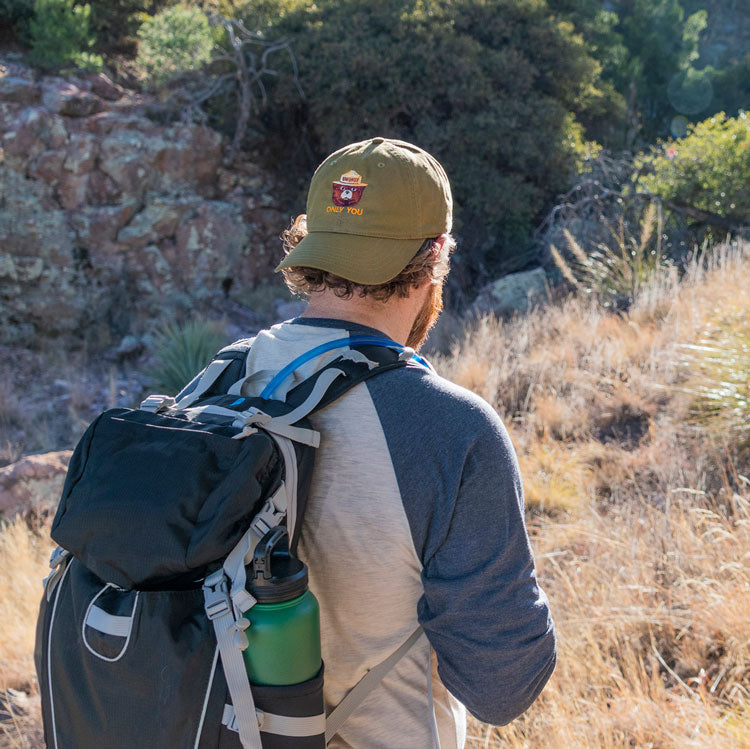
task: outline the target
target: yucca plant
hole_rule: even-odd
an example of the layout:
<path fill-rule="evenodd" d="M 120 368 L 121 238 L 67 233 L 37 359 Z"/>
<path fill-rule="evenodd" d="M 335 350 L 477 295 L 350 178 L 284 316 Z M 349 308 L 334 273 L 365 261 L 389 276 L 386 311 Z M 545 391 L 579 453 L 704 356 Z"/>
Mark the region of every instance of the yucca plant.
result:
<path fill-rule="evenodd" d="M 608 225 L 610 237 L 608 242 L 598 242 L 594 251 L 587 253 L 567 228 L 563 230 L 569 256 L 568 260 L 554 245 L 550 245 L 550 254 L 565 279 L 576 289 L 584 293 L 597 295 L 606 302 L 624 298 L 632 301 L 639 289 L 652 280 L 658 272 L 669 267 L 670 263 L 662 248 L 662 233 L 663 219 L 661 209 L 652 201 L 643 213 L 637 235 L 630 231 L 622 217 L 615 226 Z"/>
<path fill-rule="evenodd" d="M 220 348 L 228 342 L 221 326 L 213 321 L 194 320 L 181 325 L 175 323 L 168 325 L 155 335 L 154 345 L 156 357 L 156 363 L 150 371 L 151 386 L 155 391 L 166 394 L 175 394 L 200 371 Z"/>
<path fill-rule="evenodd" d="M 695 425 L 733 443 L 735 447 L 742 450 L 750 448 L 750 322 L 746 309 L 741 304 L 738 311 L 708 328 L 696 344 L 685 344 L 679 347 L 679 363 L 686 368 L 688 375 L 683 391 L 693 397 L 690 407 L 691 422 Z"/>

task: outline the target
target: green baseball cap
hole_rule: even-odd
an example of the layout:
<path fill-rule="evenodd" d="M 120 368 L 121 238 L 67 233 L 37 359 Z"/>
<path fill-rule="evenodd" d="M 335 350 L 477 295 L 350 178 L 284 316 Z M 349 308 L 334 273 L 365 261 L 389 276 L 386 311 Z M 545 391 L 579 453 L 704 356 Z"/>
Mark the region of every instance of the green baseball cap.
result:
<path fill-rule="evenodd" d="M 346 146 L 329 156 L 317 169 L 311 181 L 307 202 L 307 234 L 275 269 L 300 266 L 322 269 L 359 284 L 373 285 L 387 282 L 399 274 L 414 256 L 426 239 L 450 232 L 452 225 L 452 196 L 449 182 L 444 170 L 437 160 L 419 147 L 402 141 L 377 137 Z"/>

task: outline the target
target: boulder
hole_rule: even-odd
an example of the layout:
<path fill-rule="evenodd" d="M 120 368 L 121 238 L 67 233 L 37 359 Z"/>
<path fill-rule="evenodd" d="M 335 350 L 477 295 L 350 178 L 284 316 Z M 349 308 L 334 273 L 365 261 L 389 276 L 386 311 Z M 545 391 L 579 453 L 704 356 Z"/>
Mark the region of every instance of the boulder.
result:
<path fill-rule="evenodd" d="M 498 315 L 511 313 L 515 311 L 526 311 L 546 293 L 546 274 L 542 268 L 535 268 L 530 270 L 507 275 L 489 284 L 482 289 L 477 297 L 472 308 L 473 312 L 480 314 L 494 313 Z"/>
<path fill-rule="evenodd" d="M 171 191 L 189 183 L 195 191 L 202 195 L 210 196 L 206 191 L 212 192 L 222 157 L 222 135 L 206 127 L 195 125 L 170 127 L 163 134 L 164 145 L 155 140 L 150 145 L 149 153 L 158 172 L 160 190 Z"/>
<path fill-rule="evenodd" d="M 180 309 L 195 311 L 197 304 L 223 302 L 230 288 L 252 286 L 272 272 L 280 253 L 279 234 L 290 217 L 278 207 L 268 173 L 258 165 L 244 162 L 222 166 L 223 135 L 200 124 L 162 125 L 146 116 L 154 97 L 124 89 L 100 73 L 64 77 L 41 75 L 20 63 L 12 64 L 0 59 L 0 344 L 23 344 L 32 339 L 88 333 L 97 323 L 119 338 L 129 332 L 136 333 Z"/>
<path fill-rule="evenodd" d="M 178 285 L 181 289 L 197 299 L 210 297 L 222 292 L 222 284 L 226 278 L 233 278 L 243 264 L 249 240 L 249 231 L 243 220 L 241 207 L 222 201 L 201 201 L 191 213 L 184 218 L 176 233 L 172 257 L 168 258 Z"/>
<path fill-rule="evenodd" d="M 68 135 L 62 118 L 49 112 L 42 107 L 33 106 L 22 109 L 14 116 L 9 112 L 5 112 L 1 120 L 0 145 L 4 152 L 4 161 L 6 165 L 24 173 L 28 163 L 46 150 L 63 148 L 67 142 Z"/>
<path fill-rule="evenodd" d="M 118 111 L 105 110 L 85 119 L 82 123 L 86 130 L 101 137 L 117 131 L 153 129 L 154 125 L 143 117 L 132 114 L 124 114 Z"/>
<path fill-rule="evenodd" d="M 59 500 L 72 451 L 67 450 L 37 455 L 26 456 L 18 461 L 0 469 L 0 514 L 6 518 L 19 514 L 25 515 L 32 510 L 37 513 L 44 514 L 55 509 Z"/>
<path fill-rule="evenodd" d="M 134 200 L 127 200 L 118 205 L 96 206 L 88 206 L 69 215 L 69 220 L 74 229 L 76 244 L 88 250 L 93 250 L 108 243 L 114 243 L 121 228 L 127 224 L 135 213 L 138 207 L 138 202 Z"/>
<path fill-rule="evenodd" d="M 41 98 L 39 89 L 34 82 L 21 77 L 6 75 L 0 77 L 0 100 L 15 102 L 26 105 L 38 102 Z"/>
<path fill-rule="evenodd" d="M 110 176 L 96 169 L 89 174 L 88 195 L 88 201 L 91 206 L 105 206 L 129 201 L 127 197 L 123 200 L 122 194 L 118 186 Z"/>
<path fill-rule="evenodd" d="M 98 73 L 85 75 L 84 77 L 90 85 L 93 92 L 104 99 L 111 101 L 117 101 L 126 94 L 126 90 L 121 86 L 115 83 L 103 73 Z"/>
<path fill-rule="evenodd" d="M 63 173 L 63 165 L 66 159 L 66 153 L 59 150 L 48 150 L 41 153 L 29 163 L 28 174 L 32 177 L 38 178 L 51 185 L 55 185 L 60 179 Z"/>
<path fill-rule="evenodd" d="M 127 248 L 141 248 L 160 239 L 174 235 L 182 216 L 201 201 L 196 198 L 168 198 L 154 197 L 128 223 L 117 235 L 117 242 Z"/>
<path fill-rule="evenodd" d="M 156 177 L 152 161 L 146 157 L 151 140 L 150 136 L 137 130 L 115 132 L 101 140 L 100 149 L 99 169 L 112 180 L 121 194 L 127 197 L 142 197 L 146 191 L 154 187 Z"/>
<path fill-rule="evenodd" d="M 53 112 L 71 117 L 84 117 L 101 110 L 103 103 L 99 97 L 90 91 L 84 90 L 73 83 L 60 78 L 44 78 L 42 84 L 42 102 L 47 109 Z"/>
<path fill-rule="evenodd" d="M 89 174 L 77 174 L 63 173 L 62 177 L 57 185 L 57 197 L 62 207 L 68 211 L 72 211 L 83 207 L 87 204 L 89 188 Z"/>
<path fill-rule="evenodd" d="M 98 151 L 98 139 L 93 135 L 86 133 L 74 133 L 70 135 L 66 150 L 66 155 L 64 163 L 64 168 L 73 174 L 78 175 L 90 172 L 94 168 Z"/>

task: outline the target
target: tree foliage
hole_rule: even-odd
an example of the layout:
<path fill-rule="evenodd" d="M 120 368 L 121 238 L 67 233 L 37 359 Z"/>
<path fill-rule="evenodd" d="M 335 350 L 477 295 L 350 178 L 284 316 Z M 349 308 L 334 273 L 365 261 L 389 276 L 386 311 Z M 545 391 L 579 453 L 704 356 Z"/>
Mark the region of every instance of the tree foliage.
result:
<path fill-rule="evenodd" d="M 90 0 L 91 11 L 90 18 L 91 27 L 97 37 L 97 48 L 103 52 L 112 53 L 122 53 L 134 57 L 137 50 L 137 31 L 144 19 L 145 14 L 154 15 L 165 7 L 169 0 Z"/>
<path fill-rule="evenodd" d="M 640 187 L 660 197 L 664 203 L 684 212 L 691 222 L 715 226 L 726 231 L 733 223 L 739 226 L 750 222 L 750 119 L 744 112 L 735 118 L 728 118 L 723 112 L 690 127 L 686 137 L 660 144 L 641 160 L 641 167 L 645 172 L 638 183 Z"/>
<path fill-rule="evenodd" d="M 297 139 L 300 127 L 306 130 L 313 163 L 345 143 L 378 135 L 414 141 L 434 153 L 448 169 L 459 210 L 464 262 L 472 264 L 475 271 L 519 268 L 528 262 L 530 229 L 548 199 L 563 188 L 574 169 L 582 138 L 574 116 L 582 100 L 595 88 L 598 68 L 571 24 L 554 17 L 545 0 L 500 0 L 490 3 L 479 0 L 388 0 L 377 4 L 356 0 L 323 0 L 315 5 L 287 3 L 284 15 L 271 24 L 271 34 L 289 39 L 299 65 L 299 79 L 307 101 L 303 108 L 291 90 L 277 89 L 272 126 L 286 135 L 286 148 Z M 251 4 L 246 12 L 258 14 L 260 9 Z"/>
<path fill-rule="evenodd" d="M 28 29 L 28 24 L 33 14 L 33 10 L 34 4 L 33 0 L 0 0 L 0 24 L 9 29 L 13 28 L 22 36 Z"/>
<path fill-rule="evenodd" d="M 90 29 L 90 5 L 77 5 L 74 0 L 34 0 L 34 16 L 30 22 L 31 49 L 29 58 L 32 63 L 43 68 L 54 68 L 69 64 L 94 70 L 101 68 L 103 59 L 91 52 L 97 38 Z"/>
<path fill-rule="evenodd" d="M 180 4 L 168 8 L 147 19 L 138 30 L 139 47 L 136 62 L 141 71 L 148 77 L 148 84 L 157 87 L 184 72 L 200 69 L 210 58 L 214 42 L 207 17 L 201 9 Z"/>

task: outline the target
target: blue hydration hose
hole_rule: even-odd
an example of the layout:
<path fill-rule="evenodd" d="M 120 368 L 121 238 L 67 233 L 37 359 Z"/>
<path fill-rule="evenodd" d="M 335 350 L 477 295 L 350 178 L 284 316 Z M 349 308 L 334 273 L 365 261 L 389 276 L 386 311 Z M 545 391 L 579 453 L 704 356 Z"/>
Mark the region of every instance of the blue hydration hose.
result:
<path fill-rule="evenodd" d="M 406 347 L 390 339 L 373 336 L 366 336 L 362 335 L 337 339 L 317 346 L 296 358 L 277 373 L 262 391 L 260 397 L 267 400 L 272 398 L 276 390 L 287 377 L 300 366 L 321 354 L 335 349 L 358 345 L 368 345 L 392 348 L 399 351 L 404 351 Z M 432 369 L 431 364 L 414 352 L 413 358 L 420 364 L 428 369 Z"/>

